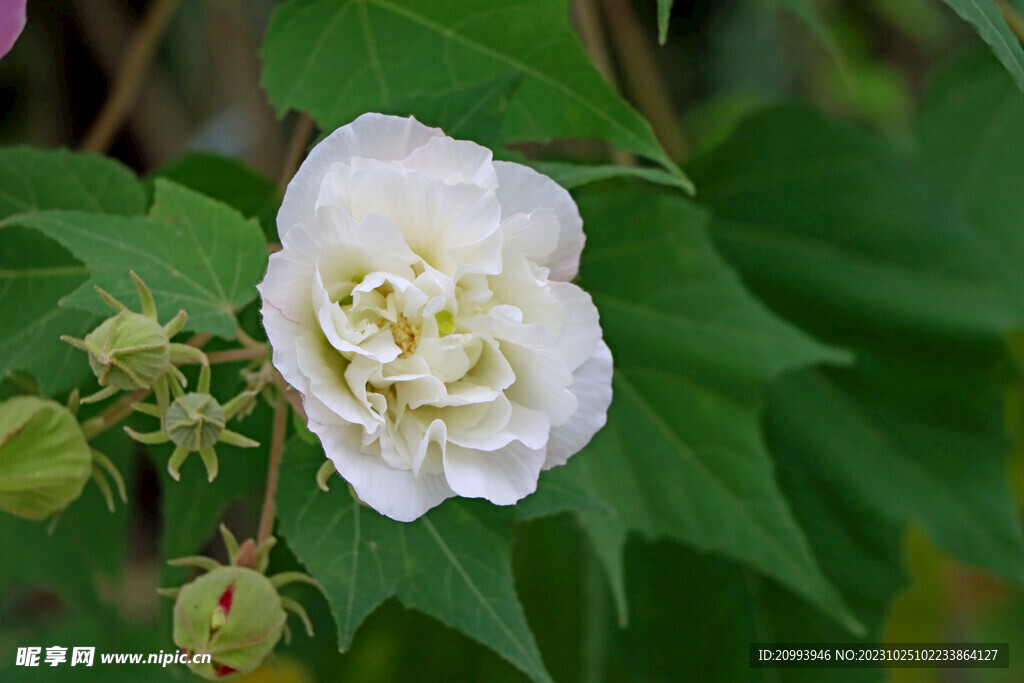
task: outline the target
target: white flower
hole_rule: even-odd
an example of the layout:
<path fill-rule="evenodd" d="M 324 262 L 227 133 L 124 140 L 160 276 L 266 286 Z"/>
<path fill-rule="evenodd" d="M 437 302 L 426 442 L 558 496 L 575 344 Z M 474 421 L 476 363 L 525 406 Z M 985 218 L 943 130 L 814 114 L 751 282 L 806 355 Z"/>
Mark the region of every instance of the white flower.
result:
<path fill-rule="evenodd" d="M 414 120 L 368 113 L 331 134 L 312 151 L 288 187 L 277 221 L 283 249 L 272 256 L 261 288 L 263 322 L 273 348 L 273 362 L 285 379 L 303 395 L 310 429 L 319 436 L 327 456 L 364 502 L 395 520 L 411 521 L 450 496 L 481 497 L 506 506 L 535 491 L 540 471 L 563 464 L 603 426 L 611 397 L 612 362 L 591 297 L 573 283 L 584 241 L 581 218 L 569 194 L 549 178 L 519 164 L 493 161 L 490 151 L 472 142 L 455 140 Z"/>

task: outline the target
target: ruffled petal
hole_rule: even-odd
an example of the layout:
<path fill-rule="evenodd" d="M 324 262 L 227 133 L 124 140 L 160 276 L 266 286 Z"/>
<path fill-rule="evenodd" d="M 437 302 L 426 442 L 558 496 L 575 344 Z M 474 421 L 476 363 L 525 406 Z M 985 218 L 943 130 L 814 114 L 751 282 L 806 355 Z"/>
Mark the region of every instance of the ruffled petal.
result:
<path fill-rule="evenodd" d="M 335 131 L 313 148 L 288 186 L 280 209 L 277 216 L 278 232 L 281 239 L 295 225 L 312 215 L 320 189 L 321 181 L 331 165 L 339 162 L 346 163 L 355 157 L 372 158 L 387 162 L 405 159 L 416 149 L 426 144 L 433 137 L 443 136 L 441 129 L 426 127 L 411 117 L 403 118 L 372 113 L 367 113 Z"/>
<path fill-rule="evenodd" d="M 544 470 L 563 464 L 573 455 L 581 450 L 606 423 L 607 414 L 612 398 L 612 382 L 613 366 L 611 353 L 606 344 L 602 341 L 594 355 L 579 367 L 574 374 L 574 382 L 570 388 L 579 401 L 579 407 L 567 423 L 553 428 L 550 433 Z"/>
<path fill-rule="evenodd" d="M 497 161 L 493 163 L 499 179 L 497 194 L 502 210 L 503 219 L 518 213 L 528 214 L 539 208 L 551 209 L 558 220 L 560 228 L 556 250 L 544 261 L 537 264 L 549 268 L 551 280 L 568 281 L 574 279 L 578 271 L 580 257 L 585 240 L 578 208 L 567 191 L 547 176 L 521 164 Z"/>
<path fill-rule="evenodd" d="M 540 471 L 545 459 L 545 449 L 531 449 L 517 442 L 512 442 L 503 448 L 492 451 L 473 450 L 449 444 L 444 456 L 444 470 L 447 483 L 456 494 L 464 497 L 483 498 L 500 505 L 510 505 L 535 491 Z"/>
<path fill-rule="evenodd" d="M 333 462 L 338 472 L 353 488 L 361 500 L 382 514 L 397 521 L 406 522 L 413 521 L 454 494 L 443 475 L 425 475 L 417 478 L 411 469 L 396 469 L 388 465 L 380 456 L 362 451 L 360 429 L 351 425 L 321 424 L 310 420 L 309 427 L 320 439 L 327 457 Z"/>

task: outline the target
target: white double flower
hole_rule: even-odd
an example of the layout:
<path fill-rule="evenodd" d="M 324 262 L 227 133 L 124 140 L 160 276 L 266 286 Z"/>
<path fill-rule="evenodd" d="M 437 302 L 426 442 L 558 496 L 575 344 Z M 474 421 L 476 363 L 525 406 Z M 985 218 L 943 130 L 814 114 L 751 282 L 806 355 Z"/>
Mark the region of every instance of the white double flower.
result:
<path fill-rule="evenodd" d="M 272 255 L 261 290 L 263 319 L 277 369 L 303 396 L 310 429 L 319 436 L 327 456 L 364 502 L 395 520 L 411 521 L 450 496 L 482 497 L 501 505 L 512 504 L 535 490 L 540 471 L 566 463 L 603 425 L 611 397 L 612 357 L 602 338 L 597 311 L 588 294 L 569 281 L 576 275 L 584 239 L 579 213 L 569 194 L 549 178 L 519 164 L 493 161 L 490 151 L 472 142 L 455 140 L 410 118 L 367 114 L 331 134 L 313 150 L 288 187 L 277 221 L 283 249 Z"/>

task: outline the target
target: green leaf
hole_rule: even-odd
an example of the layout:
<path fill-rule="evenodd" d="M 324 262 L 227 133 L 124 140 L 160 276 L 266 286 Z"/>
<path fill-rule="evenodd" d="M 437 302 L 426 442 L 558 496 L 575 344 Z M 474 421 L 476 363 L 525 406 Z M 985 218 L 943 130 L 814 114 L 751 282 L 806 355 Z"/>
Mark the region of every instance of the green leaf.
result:
<path fill-rule="evenodd" d="M 817 478 L 831 481 L 841 497 L 898 525 L 912 520 L 928 530 L 933 539 L 961 559 L 1024 583 L 1024 543 L 1006 481 L 1000 393 L 1008 378 L 1001 341 L 1024 324 L 1024 243 L 1019 230 L 1024 204 L 1015 188 L 1024 174 L 1024 159 L 1016 154 L 1024 112 L 1020 94 L 998 66 L 973 59 L 957 65 L 928 99 L 917 157 L 891 148 L 881 141 L 804 111 L 778 110 L 746 122 L 731 141 L 696 162 L 693 170 L 707 200 L 723 218 L 714 222 L 713 234 L 756 292 L 776 310 L 827 340 L 858 348 L 858 364 L 850 371 L 786 379 L 773 393 L 768 419 L 786 439 L 787 451 Z"/>
<path fill-rule="evenodd" d="M 422 610 L 491 648 L 537 681 L 550 681 L 512 585 L 509 521 L 491 506 L 451 500 L 413 523 L 394 522 L 355 502 L 346 485 L 335 480 L 329 492 L 320 491 L 314 478 L 325 457 L 321 449 L 293 438 L 286 448 L 277 500 L 280 524 L 293 551 L 323 587 L 336 619 L 341 649 L 348 648 L 360 623 L 386 599 L 394 594 L 406 606 Z"/>
<path fill-rule="evenodd" d="M 130 485 L 128 506 L 118 501 L 112 514 L 94 482 L 88 482 L 80 497 L 64 510 L 51 534 L 47 529 L 49 521 L 27 521 L 6 513 L 0 514 L 0 536 L 8 549 L 0 566 L 0 600 L 4 604 L 3 637 L 6 642 L 13 638 L 26 644 L 42 641 L 68 646 L 72 643 L 95 645 L 97 650 L 108 651 L 117 647 L 123 634 L 118 622 L 119 605 L 114 599 L 123 594 L 123 576 L 130 507 L 134 502 Z M 132 480 L 130 448 L 122 435 L 109 432 L 98 437 L 92 444 L 107 455 L 128 481 Z M 13 677 L 17 670 L 12 660 L 2 668 L 5 681 Z M 63 633 L 78 637 L 61 641 Z"/>
<path fill-rule="evenodd" d="M 135 215 L 145 211 L 145 197 L 140 184 L 131 171 L 116 161 L 95 155 L 73 153 L 66 150 L 47 151 L 21 147 L 0 150 L 0 218 L 26 212 L 53 209 L 75 210 L 120 215 Z"/>
<path fill-rule="evenodd" d="M 953 203 L 954 194 L 939 191 L 922 169 L 937 160 L 920 161 L 868 135 L 807 110 L 784 106 L 747 119 L 726 143 L 695 161 L 691 169 L 701 188 L 701 198 L 717 212 L 713 232 L 725 255 L 742 269 L 746 278 L 760 286 L 770 284 L 774 297 L 788 302 L 785 313 L 823 335 L 837 329 L 866 333 L 884 328 L 951 339 L 992 337 L 1024 322 L 1024 277 L 1019 266 L 1021 257 L 1003 237 L 1008 230 L 983 229 Z M 1000 129 L 986 129 L 997 144 L 999 130 L 1009 135 L 1019 119 L 1005 108 Z M 948 140 L 970 136 L 988 116 L 980 112 L 970 127 L 956 130 Z M 962 182 L 964 166 L 956 165 L 958 172 L 949 182 Z M 991 179 L 1006 187 L 1007 180 Z"/>
<path fill-rule="evenodd" d="M 667 537 L 738 560 L 777 580 L 852 630 L 858 628 L 839 595 L 819 571 L 808 544 L 777 487 L 759 429 L 759 396 L 765 383 L 787 369 L 823 361 L 842 362 L 847 356 L 822 346 L 770 314 L 745 292 L 734 274 L 720 261 L 705 233 L 707 215 L 688 202 L 668 196 L 622 193 L 581 202 L 590 240 L 581 268 L 581 280 L 600 308 L 605 337 L 616 360 L 615 395 L 606 427 L 568 467 L 577 467 L 587 487 L 614 511 L 611 516 L 588 512 L 581 515 L 603 560 L 613 560 L 631 529 L 653 537 Z M 620 618 L 624 607 L 619 589 Z"/>
<path fill-rule="evenodd" d="M 607 508 L 584 487 L 579 482 L 575 472 L 565 467 L 557 467 L 541 474 L 536 491 L 517 503 L 514 508 L 516 519 L 529 520 L 560 513 L 584 510 L 601 510 L 608 512 Z"/>
<path fill-rule="evenodd" d="M 503 0 L 346 0 L 290 0 L 273 15 L 262 53 L 265 67 L 263 83 L 280 114 L 293 107 L 310 113 L 325 128 L 336 128 L 366 111 L 390 110 L 398 100 L 427 95 L 443 100 L 448 92 L 509 75 L 521 76 L 502 119 L 504 141 L 546 141 L 560 137 L 599 138 L 658 162 L 671 173 L 682 175 L 660 146 L 647 122 L 614 93 L 590 62 L 569 26 L 566 2 L 542 0 L 508 3 Z"/>
<path fill-rule="evenodd" d="M 64 245 L 91 269 L 91 280 L 61 301 L 62 305 L 102 314 L 110 312 L 91 287 L 97 284 L 130 306 L 138 299 L 127 273 L 134 269 L 152 290 L 163 320 L 171 317 L 180 309 L 188 310 L 189 318 L 184 329 L 233 339 L 237 325 L 234 312 L 257 297 L 255 285 L 266 270 L 267 256 L 265 242 L 257 222 L 245 219 L 231 208 L 163 179 L 157 179 L 154 205 L 146 217 L 122 217 L 74 212 L 51 211 L 23 214 L 7 220 L 36 229 Z"/>
<path fill-rule="evenodd" d="M 957 13 L 962 19 L 973 25 L 980 36 L 990 47 L 992 51 L 1017 83 L 1018 88 L 1024 91 L 1024 51 L 1018 38 L 1009 28 L 997 3 L 992 0 L 944 0 L 942 1 Z"/>
<path fill-rule="evenodd" d="M 894 524 L 920 523 L 934 540 L 958 557 L 1024 584 L 1024 545 L 1007 479 L 1000 428 L 999 394 L 989 376 L 971 377 L 963 373 L 902 358 L 829 378 L 821 374 L 802 373 L 787 377 L 773 387 L 768 416 L 771 432 L 778 435 L 788 455 L 816 480 L 832 482 L 835 494 L 857 509 L 869 510 Z M 922 401 L 895 396 L 894 385 L 906 392 L 932 388 L 940 392 L 948 412 L 959 412 L 963 423 L 988 393 L 989 411 L 981 410 L 982 423 L 973 429 L 968 424 L 951 423 L 953 418 L 924 420 Z"/>
<path fill-rule="evenodd" d="M 653 183 L 681 189 L 688 192 L 693 188 L 686 179 L 659 169 L 646 167 L 606 165 L 584 165 L 561 162 L 547 162 L 522 160 L 520 161 L 551 177 L 559 184 L 568 189 L 576 188 L 598 181 L 623 177 L 636 177 Z"/>
<path fill-rule="evenodd" d="M 277 239 L 276 222 L 276 213 L 281 203 L 275 185 L 267 178 L 237 160 L 210 153 L 200 152 L 190 152 L 158 170 L 156 176 L 166 178 L 214 199 L 221 201 L 236 209 L 246 217 L 259 219 L 265 234 Z"/>
<path fill-rule="evenodd" d="M 32 372 L 45 395 L 53 395 L 73 386 L 89 372 L 85 356 L 59 339 L 62 333 L 82 337 L 98 322 L 93 314 L 58 308 L 58 301 L 81 285 L 88 278 L 88 270 L 63 248 L 44 235 L 16 226 L 0 228 L 0 374 L 16 370 Z M 145 198 L 140 184 L 129 170 L 116 162 L 96 156 L 21 148 L 0 149 L 0 219 L 24 212 L 54 209 L 87 211 L 105 214 L 133 215 L 145 210 Z"/>

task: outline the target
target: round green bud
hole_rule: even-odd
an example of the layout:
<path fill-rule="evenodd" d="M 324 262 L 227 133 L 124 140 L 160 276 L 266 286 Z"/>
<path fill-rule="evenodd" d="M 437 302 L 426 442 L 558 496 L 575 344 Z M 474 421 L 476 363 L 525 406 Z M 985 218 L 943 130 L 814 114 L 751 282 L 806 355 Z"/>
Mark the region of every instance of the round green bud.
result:
<path fill-rule="evenodd" d="M 92 453 L 76 419 L 67 408 L 51 400 L 30 396 L 19 396 L 0 403 L 0 510 L 28 519 L 43 519 L 64 508 L 79 497 L 86 483 L 91 477 L 93 464 Z"/>
<path fill-rule="evenodd" d="M 166 415 L 166 432 L 175 444 L 192 451 L 196 451 L 213 446 L 224 431 L 226 423 L 226 417 L 223 407 L 210 394 L 188 393 L 176 399 L 169 408 Z"/>
<path fill-rule="evenodd" d="M 219 680 L 235 673 L 244 673 L 257 668 L 274 648 L 285 628 L 286 615 L 276 588 L 266 576 L 254 570 L 237 566 L 215 568 L 180 589 L 174 608 L 173 636 L 176 645 L 191 655 L 210 653 L 211 663 L 188 665 L 193 671 L 210 680 Z"/>
<path fill-rule="evenodd" d="M 125 391 L 148 387 L 165 372 L 170 364 L 170 341 L 164 329 L 155 319 L 123 309 L 116 315 L 104 321 L 83 340 L 89 356 L 89 362 L 101 386 L 112 386 Z"/>

